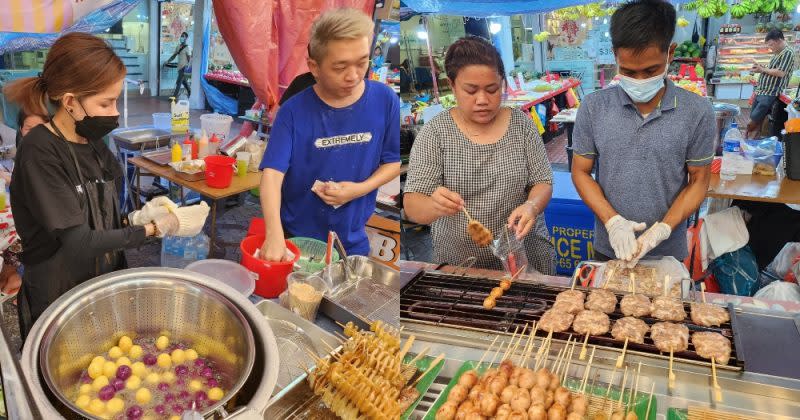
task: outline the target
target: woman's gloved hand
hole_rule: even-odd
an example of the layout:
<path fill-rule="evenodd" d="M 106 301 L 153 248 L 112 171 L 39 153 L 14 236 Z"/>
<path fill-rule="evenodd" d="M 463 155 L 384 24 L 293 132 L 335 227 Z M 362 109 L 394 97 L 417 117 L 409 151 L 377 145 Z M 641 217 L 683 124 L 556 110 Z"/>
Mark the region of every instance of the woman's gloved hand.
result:
<path fill-rule="evenodd" d="M 179 225 L 178 229 L 174 235 L 177 236 L 189 237 L 194 236 L 200 233 L 207 219 L 210 209 L 208 205 L 204 202 L 200 202 L 199 204 L 191 206 L 181 207 L 173 210 L 173 213 L 177 218 Z"/>
<path fill-rule="evenodd" d="M 165 196 L 159 196 L 154 198 L 144 205 L 142 209 L 129 213 L 129 220 L 132 226 L 143 226 L 156 220 L 161 217 L 166 215 L 178 208 L 178 206 L 168 198 Z"/>
<path fill-rule="evenodd" d="M 180 224 L 177 217 L 174 213 L 168 212 L 166 214 L 158 216 L 151 222 L 155 224 L 157 231 L 157 235 L 160 239 L 166 236 L 175 236 L 180 228 Z"/>

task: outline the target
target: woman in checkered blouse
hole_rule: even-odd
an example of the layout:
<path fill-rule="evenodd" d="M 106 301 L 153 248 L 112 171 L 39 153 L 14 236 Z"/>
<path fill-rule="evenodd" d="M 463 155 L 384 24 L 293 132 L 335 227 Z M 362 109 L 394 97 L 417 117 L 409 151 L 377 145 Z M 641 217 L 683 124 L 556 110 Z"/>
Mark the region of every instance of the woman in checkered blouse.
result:
<path fill-rule="evenodd" d="M 517 237 L 524 240 L 529 266 L 544 274 L 553 274 L 555 253 L 549 237 L 542 212 L 552 196 L 552 172 L 543 143 L 532 120 L 519 109 L 501 107 L 505 70 L 499 54 L 489 42 L 477 37 L 465 37 L 452 44 L 445 57 L 445 68 L 458 105 L 428 121 L 417 136 L 410 155 L 410 166 L 405 187 L 404 206 L 408 218 L 418 223 L 431 225 L 436 262 L 457 264 L 472 256 L 477 257 L 476 267 L 501 270 L 502 264 L 487 247 L 479 248 L 467 233 L 467 219 L 462 209 L 466 208 L 470 215 L 492 231 L 495 238 L 508 227 Z"/>

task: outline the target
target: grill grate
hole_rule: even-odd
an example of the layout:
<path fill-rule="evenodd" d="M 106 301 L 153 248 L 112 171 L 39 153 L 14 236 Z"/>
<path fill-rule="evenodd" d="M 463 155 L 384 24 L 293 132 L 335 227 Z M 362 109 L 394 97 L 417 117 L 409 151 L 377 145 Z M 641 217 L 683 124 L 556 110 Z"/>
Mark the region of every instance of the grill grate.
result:
<path fill-rule="evenodd" d="M 539 319 L 544 312 L 553 305 L 557 294 L 566 289 L 546 285 L 517 282 L 496 301 L 496 308 L 486 311 L 481 304 L 493 287 L 498 286 L 498 281 L 484 278 L 454 275 L 445 273 L 421 271 L 401 290 L 400 315 L 402 321 L 413 321 L 428 324 L 512 334 L 516 327 L 521 328 Z M 729 322 L 719 327 L 705 327 L 694 324 L 688 318 L 685 322 L 691 333 L 699 331 L 711 331 L 720 333 L 731 341 L 732 350 L 728 368 L 741 369 L 744 363 L 737 356 L 732 327 Z M 624 341 L 614 339 L 610 333 L 600 336 L 589 336 L 589 343 L 610 348 L 622 349 Z M 656 347 L 648 333 L 643 344 L 628 343 L 628 350 L 657 355 L 663 355 Z M 674 353 L 675 359 L 710 365 L 710 361 L 696 354 L 690 339 L 689 350 Z M 554 338 L 566 341 L 573 332 L 553 333 Z M 617 304 L 617 310 L 608 316 L 612 322 L 623 317 Z M 652 317 L 641 317 L 649 326 L 660 321 Z M 545 331 L 537 331 L 537 336 L 547 336 Z M 686 313 L 690 313 L 689 304 L 684 302 Z"/>

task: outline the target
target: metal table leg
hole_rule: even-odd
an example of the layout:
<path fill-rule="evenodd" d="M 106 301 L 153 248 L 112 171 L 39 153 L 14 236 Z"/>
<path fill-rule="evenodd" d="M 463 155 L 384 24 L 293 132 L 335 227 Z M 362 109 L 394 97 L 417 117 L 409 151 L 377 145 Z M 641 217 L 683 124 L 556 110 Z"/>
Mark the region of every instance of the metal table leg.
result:
<path fill-rule="evenodd" d="M 211 222 L 210 226 L 209 249 L 209 255 L 215 251 L 216 236 L 217 208 L 217 200 L 211 200 Z"/>
<path fill-rule="evenodd" d="M 134 205 L 136 206 L 136 209 L 140 209 L 142 207 L 141 202 L 141 171 L 137 166 L 135 170 L 136 182 L 137 188 L 134 201 Z"/>

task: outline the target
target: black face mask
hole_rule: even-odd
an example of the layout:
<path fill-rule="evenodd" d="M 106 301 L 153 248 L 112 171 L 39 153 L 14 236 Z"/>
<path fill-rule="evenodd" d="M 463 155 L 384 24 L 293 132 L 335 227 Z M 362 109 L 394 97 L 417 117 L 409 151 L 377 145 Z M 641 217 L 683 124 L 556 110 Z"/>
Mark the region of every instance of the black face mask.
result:
<path fill-rule="evenodd" d="M 75 120 L 75 129 L 76 133 L 90 141 L 99 141 L 119 126 L 118 120 L 120 115 L 112 116 L 89 116 L 84 107 L 79 103 L 84 110 L 85 116 L 81 121 Z"/>

